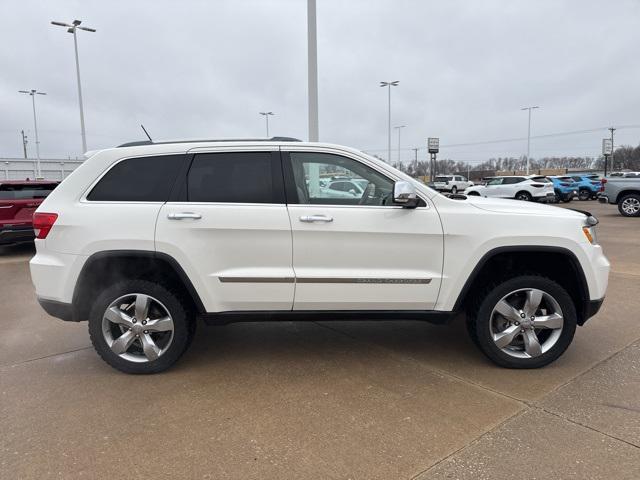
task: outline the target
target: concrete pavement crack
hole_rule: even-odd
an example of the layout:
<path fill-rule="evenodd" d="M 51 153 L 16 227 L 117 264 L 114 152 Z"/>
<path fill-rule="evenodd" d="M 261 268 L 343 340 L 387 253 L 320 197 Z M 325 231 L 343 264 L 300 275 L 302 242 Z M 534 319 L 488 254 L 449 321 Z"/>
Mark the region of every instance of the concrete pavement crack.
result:
<path fill-rule="evenodd" d="M 0 369 L 10 368 L 14 367 L 28 363 L 44 359 L 58 356 L 76 352 L 93 348 L 92 346 L 83 347 L 63 352 L 60 352 L 29 359 L 17 362 L 18 363 L 12 363 L 0 365 Z"/>

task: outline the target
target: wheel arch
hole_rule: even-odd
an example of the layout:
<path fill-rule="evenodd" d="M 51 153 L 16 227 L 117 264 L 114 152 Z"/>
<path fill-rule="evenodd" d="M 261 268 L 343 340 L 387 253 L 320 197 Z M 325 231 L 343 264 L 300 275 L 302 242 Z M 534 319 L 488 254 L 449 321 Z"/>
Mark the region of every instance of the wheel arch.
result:
<path fill-rule="evenodd" d="M 522 274 L 538 274 L 546 276 L 560 284 L 569 294 L 573 299 L 578 317 L 578 324 L 582 325 L 591 316 L 589 310 L 589 291 L 585 274 L 576 255 L 568 249 L 562 247 L 548 246 L 505 246 L 495 248 L 484 254 L 472 271 L 460 292 L 454 305 L 454 311 L 460 311 L 466 309 L 476 294 L 490 282 L 500 279 L 505 279 Z M 571 274 L 567 275 L 567 268 Z M 494 272 L 500 272 L 499 276 Z"/>
<path fill-rule="evenodd" d="M 196 313 L 205 313 L 205 308 L 198 293 L 184 270 L 174 258 L 164 253 L 152 251 L 138 250 L 113 250 L 95 253 L 88 258 L 82 268 L 77 280 L 72 299 L 72 320 L 77 321 L 87 320 L 91 306 L 91 301 L 100 290 L 121 279 L 130 278 L 145 279 L 158 282 L 179 289 Z"/>
<path fill-rule="evenodd" d="M 632 194 L 639 195 L 640 195 L 640 190 L 632 189 L 627 189 L 619 192 L 616 197 L 616 203 L 619 203 L 624 196 Z"/>

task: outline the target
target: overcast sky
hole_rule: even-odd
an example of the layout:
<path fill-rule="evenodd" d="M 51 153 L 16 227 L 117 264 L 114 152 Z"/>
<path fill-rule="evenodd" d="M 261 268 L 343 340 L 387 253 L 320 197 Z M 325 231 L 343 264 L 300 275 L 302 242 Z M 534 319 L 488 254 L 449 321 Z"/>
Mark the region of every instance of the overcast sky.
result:
<path fill-rule="evenodd" d="M 500 156 L 521 156 L 526 150 L 527 114 L 520 107 L 539 104 L 533 114 L 532 135 L 588 130 L 609 126 L 633 126 L 616 131 L 616 144 L 640 144 L 640 4 L 639 0 L 585 1 L 317 0 L 319 73 L 320 139 L 387 156 L 387 90 L 378 86 L 380 80 L 400 80 L 392 92 L 392 124 L 403 125 L 402 147 L 423 147 L 428 136 L 440 136 L 443 157 L 473 162 Z M 96 149 L 143 138 L 139 125 L 143 123 L 155 139 L 265 136 L 265 124 L 258 111 L 271 110 L 270 134 L 307 138 L 306 0 L 115 1 L 54 1 L 2 0 L 0 8 L 0 134 L 0 156 L 22 157 L 21 128 L 29 134 L 29 155 L 35 155 L 31 99 L 17 90 L 36 88 L 49 95 L 36 97 L 42 157 L 74 157 L 82 152 L 72 35 L 48 22 L 80 19 L 98 33 L 78 32 L 88 149 Z M 531 140 L 531 156 L 598 155 L 606 129 L 587 133 Z M 453 145 L 514 138 L 518 141 L 447 147 Z M 392 160 L 396 159 L 398 141 L 394 130 Z M 413 151 L 404 150 L 403 159 L 413 158 Z"/>

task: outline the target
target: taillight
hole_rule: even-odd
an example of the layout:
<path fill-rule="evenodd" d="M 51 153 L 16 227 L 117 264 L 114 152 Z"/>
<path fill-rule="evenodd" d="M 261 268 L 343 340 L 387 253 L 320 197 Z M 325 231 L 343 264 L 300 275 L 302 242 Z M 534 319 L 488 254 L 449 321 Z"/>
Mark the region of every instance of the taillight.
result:
<path fill-rule="evenodd" d="M 606 191 L 605 190 L 605 183 L 607 183 L 607 181 L 604 177 L 600 182 L 600 187 L 599 191 L 602 192 Z"/>
<path fill-rule="evenodd" d="M 35 233 L 37 239 L 45 239 L 49 233 L 54 224 L 58 217 L 57 213 L 40 213 L 38 212 L 33 215 L 33 226 Z"/>

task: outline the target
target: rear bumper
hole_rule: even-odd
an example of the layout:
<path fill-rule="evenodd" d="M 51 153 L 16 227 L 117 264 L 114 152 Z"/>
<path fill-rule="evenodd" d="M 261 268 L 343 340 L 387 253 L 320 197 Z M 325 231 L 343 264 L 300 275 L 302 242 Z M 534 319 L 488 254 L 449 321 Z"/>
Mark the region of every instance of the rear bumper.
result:
<path fill-rule="evenodd" d="M 62 320 L 67 321 L 74 321 L 72 313 L 72 305 L 70 304 L 42 298 L 38 296 L 38 301 L 41 306 L 45 311 L 49 315 Z"/>
<path fill-rule="evenodd" d="M 4 226 L 0 227 L 0 245 L 3 245 L 27 241 L 31 241 L 35 238 L 35 234 L 32 225 L 28 225 L 26 226 Z"/>
<path fill-rule="evenodd" d="M 608 196 L 603 194 L 600 194 L 598 197 L 598 202 L 601 203 L 606 204 L 613 203 L 615 202 L 611 202 Z"/>

